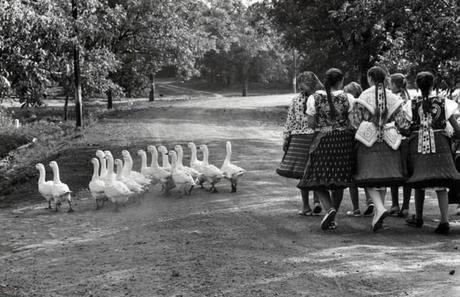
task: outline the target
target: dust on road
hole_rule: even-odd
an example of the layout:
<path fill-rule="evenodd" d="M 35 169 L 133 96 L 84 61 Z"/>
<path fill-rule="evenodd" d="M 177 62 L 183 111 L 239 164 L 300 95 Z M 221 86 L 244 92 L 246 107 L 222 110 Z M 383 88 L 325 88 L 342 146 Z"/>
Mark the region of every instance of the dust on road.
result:
<path fill-rule="evenodd" d="M 384 231 L 374 234 L 369 231 L 370 218 L 347 218 L 343 213 L 352 206 L 346 196 L 338 221 L 339 229 L 325 233 L 319 229 L 320 217 L 300 217 L 295 214 L 301 200 L 294 181 L 277 176 L 274 171 L 281 157 L 281 125 L 287 96 L 204 100 L 165 105 L 130 113 L 119 113 L 102 121 L 100 126 L 86 135 L 86 145 L 62 154 L 59 159 L 63 178 L 77 194 L 76 212 L 72 214 L 50 212 L 43 209 L 46 205 L 35 189 L 36 179 L 22 186 L 0 208 L 0 223 L 3 227 L 0 236 L 0 296 L 458 296 L 460 291 L 459 273 L 448 274 L 460 267 L 460 227 L 455 226 L 451 236 L 443 237 L 433 233 L 437 212 L 436 199 L 426 200 L 426 225 L 421 229 L 413 229 L 405 226 L 402 219 L 389 218 Z M 225 139 L 233 142 L 234 162 L 249 171 L 241 181 L 237 194 L 230 193 L 230 186 L 226 181 L 218 185 L 219 193 L 212 194 L 198 188 L 191 197 L 163 196 L 155 187 L 145 194 L 142 204 L 133 203 L 117 214 L 110 206 L 98 212 L 86 189 L 91 174 L 90 158 L 97 148 L 111 149 L 118 157 L 122 149 L 129 148 L 132 153 L 151 144 L 165 144 L 169 147 L 191 141 L 209 144 L 211 162 L 220 166 L 225 156 Z"/>

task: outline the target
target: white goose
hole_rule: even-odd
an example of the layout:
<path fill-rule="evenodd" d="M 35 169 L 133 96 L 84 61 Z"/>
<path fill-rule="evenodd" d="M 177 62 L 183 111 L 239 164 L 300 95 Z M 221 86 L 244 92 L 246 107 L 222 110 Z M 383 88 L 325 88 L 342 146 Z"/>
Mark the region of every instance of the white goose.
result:
<path fill-rule="evenodd" d="M 105 155 L 103 151 L 101 150 L 97 150 L 96 152 L 96 156 L 98 157 L 100 164 L 100 171 L 99 178 L 103 180 L 106 178 L 107 174 L 107 160 L 105 159 Z"/>
<path fill-rule="evenodd" d="M 172 175 L 172 179 L 174 183 L 179 190 L 179 191 L 182 195 L 182 191 L 184 191 L 184 194 L 188 194 L 190 195 L 192 190 L 195 185 L 195 182 L 193 178 L 190 174 L 185 171 L 178 168 L 177 165 L 178 163 L 177 154 L 175 151 L 171 151 L 170 150 L 169 155 L 171 155 L 172 163 L 171 169 Z"/>
<path fill-rule="evenodd" d="M 140 151 L 139 149 L 137 153 L 139 157 L 140 155 L 141 161 L 141 174 L 145 176 L 147 178 L 151 179 L 153 178 L 153 174 L 152 168 L 147 165 L 147 153 L 143 150 L 141 149 Z"/>
<path fill-rule="evenodd" d="M 37 163 L 35 167 L 39 172 L 38 189 L 40 194 L 45 198 L 48 203 L 48 209 L 51 209 L 51 203 L 53 199 L 53 188 L 54 184 L 52 180 L 46 181 L 46 171 L 44 165 L 41 163 Z"/>
<path fill-rule="evenodd" d="M 102 180 L 107 184 L 108 181 L 116 178 L 116 175 L 112 169 L 112 171 L 108 170 L 109 168 L 108 164 L 108 160 L 107 155 L 111 156 L 113 160 L 113 156 L 111 152 L 107 150 L 103 152 L 104 156 L 104 162 L 106 165 L 106 169 L 105 176 L 101 177 Z"/>
<path fill-rule="evenodd" d="M 196 182 L 196 184 L 198 184 L 202 185 L 205 180 L 206 180 L 203 174 L 201 173 L 197 170 L 193 168 L 186 166 L 183 165 L 183 149 L 181 145 L 177 145 L 176 144 L 175 149 L 177 153 L 177 167 L 178 169 L 186 171 L 188 173 L 193 177 Z"/>
<path fill-rule="evenodd" d="M 117 174 L 116 176 L 116 180 L 123 182 L 128 188 L 131 191 L 137 194 L 144 192 L 144 190 L 143 186 L 138 183 L 133 179 L 126 176 L 122 172 L 121 174 Z M 118 171 L 118 168 L 123 168 L 123 161 L 119 159 L 115 159 L 115 164 Z"/>
<path fill-rule="evenodd" d="M 232 148 L 231 143 L 232 142 L 228 141 L 226 143 L 226 157 L 220 170 L 224 173 L 223 174 L 226 179 L 230 180 L 231 184 L 231 191 L 232 193 L 236 192 L 238 179 L 246 172 L 246 170 L 231 163 Z"/>
<path fill-rule="evenodd" d="M 93 173 L 92 178 L 89 184 L 89 189 L 92 196 L 95 199 L 96 203 L 96 209 L 100 208 L 99 202 L 102 202 L 102 207 L 107 199 L 107 198 L 104 191 L 105 191 L 105 183 L 104 181 L 100 179 L 99 170 L 99 163 L 98 159 L 92 157 L 91 162 L 93 165 Z"/>
<path fill-rule="evenodd" d="M 162 155 L 162 168 L 168 171 L 171 171 L 171 165 L 169 161 L 168 152 L 167 148 L 164 146 L 159 146 L 158 149 L 158 153 L 159 151 Z"/>
<path fill-rule="evenodd" d="M 117 168 L 117 173 L 114 177 L 114 162 L 112 154 L 106 154 L 107 163 L 108 169 L 108 176 L 111 176 L 107 183 L 106 181 L 104 193 L 108 197 L 110 201 L 116 205 L 116 209 L 117 211 L 120 204 L 124 204 L 128 202 L 130 195 L 131 197 L 134 193 L 128 189 L 128 187 L 122 182 L 116 179 L 117 177 L 120 178 L 122 174 L 122 168 Z"/>
<path fill-rule="evenodd" d="M 51 161 L 49 165 L 52 169 L 53 173 L 53 188 L 52 192 L 53 196 L 53 199 L 55 203 L 55 208 L 57 212 L 58 208 L 64 200 L 68 202 L 69 206 L 68 212 L 73 212 L 72 206 L 71 193 L 71 192 L 67 184 L 63 183 L 60 179 L 60 175 L 59 168 L 57 162 L 53 161 Z"/>
<path fill-rule="evenodd" d="M 150 169 L 151 167 L 152 175 L 153 179 L 161 183 L 163 188 L 163 190 L 169 190 L 168 187 L 168 183 L 170 182 L 171 178 L 171 173 L 159 166 L 158 161 L 158 152 L 155 146 L 151 145 L 149 145 L 147 149 L 151 154 L 152 156 L 151 164 Z"/>
<path fill-rule="evenodd" d="M 190 148 L 191 152 L 190 167 L 200 172 L 202 171 L 203 162 L 198 160 L 197 157 L 197 150 L 196 146 L 193 142 L 189 142 L 191 143 L 188 143 L 188 147 Z"/>
<path fill-rule="evenodd" d="M 210 192 L 217 192 L 217 188 L 216 190 L 215 185 L 217 183 L 224 177 L 222 172 L 220 169 L 213 165 L 209 164 L 209 151 L 207 146 L 203 144 L 201 146 L 200 144 L 200 149 L 203 153 L 203 164 L 201 172 L 203 173 L 206 178 L 206 179 L 211 185 Z"/>
<path fill-rule="evenodd" d="M 123 159 L 125 163 L 122 172 L 123 176 L 132 179 L 142 186 L 144 187 L 148 187 L 150 185 L 151 181 L 151 180 L 147 178 L 140 173 L 132 170 L 133 164 L 133 160 L 128 150 L 123 150 L 122 153 Z"/>

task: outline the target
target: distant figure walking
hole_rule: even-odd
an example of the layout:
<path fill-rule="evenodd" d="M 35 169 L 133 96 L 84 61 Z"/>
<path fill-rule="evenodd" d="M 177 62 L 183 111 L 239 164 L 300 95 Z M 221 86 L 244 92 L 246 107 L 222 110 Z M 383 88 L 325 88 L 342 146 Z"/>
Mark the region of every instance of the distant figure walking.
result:
<path fill-rule="evenodd" d="M 322 84 L 313 72 L 307 71 L 300 74 L 297 79 L 299 88 L 301 90 L 300 94 L 293 99 L 288 111 L 287 119 L 284 128 L 283 134 L 284 142 L 283 147 L 284 155 L 280 165 L 277 171 L 279 175 L 290 178 L 299 179 L 303 176 L 308 160 L 310 147 L 314 137 L 314 130 L 308 125 L 307 108 L 307 98 L 316 91 L 324 88 Z M 310 207 L 309 202 L 309 190 L 301 190 L 303 205 L 302 210 L 297 214 L 306 216 L 318 214 L 322 211 L 317 195 L 314 193 L 314 206 L 313 211 Z"/>

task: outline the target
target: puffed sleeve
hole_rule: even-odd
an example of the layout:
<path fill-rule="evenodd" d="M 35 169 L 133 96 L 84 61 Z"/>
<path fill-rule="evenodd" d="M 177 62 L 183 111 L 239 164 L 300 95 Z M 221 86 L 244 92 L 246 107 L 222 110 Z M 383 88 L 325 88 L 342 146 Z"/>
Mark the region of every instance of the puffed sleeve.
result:
<path fill-rule="evenodd" d="M 450 99 L 445 99 L 445 109 L 446 119 L 449 120 L 452 115 L 456 112 L 458 108 L 458 104 L 454 101 Z"/>
<path fill-rule="evenodd" d="M 288 110 L 288 112 L 286 122 L 284 126 L 283 132 L 283 136 L 285 139 L 289 137 L 294 129 L 295 121 L 295 114 L 294 116 L 295 109 L 294 107 L 295 103 L 295 99 L 293 99 L 291 104 Z"/>
<path fill-rule="evenodd" d="M 316 112 L 315 103 L 315 99 L 313 95 L 310 95 L 307 100 L 307 108 L 306 113 L 311 116 L 315 116 Z"/>
<path fill-rule="evenodd" d="M 348 97 L 349 105 L 349 109 L 348 111 L 349 113 L 353 111 L 355 103 L 355 97 L 353 95 L 346 93 L 347 99 Z"/>
<path fill-rule="evenodd" d="M 402 106 L 402 110 L 406 118 L 410 121 L 412 121 L 412 116 L 413 118 L 412 111 L 412 102 L 413 101 L 409 100 Z"/>

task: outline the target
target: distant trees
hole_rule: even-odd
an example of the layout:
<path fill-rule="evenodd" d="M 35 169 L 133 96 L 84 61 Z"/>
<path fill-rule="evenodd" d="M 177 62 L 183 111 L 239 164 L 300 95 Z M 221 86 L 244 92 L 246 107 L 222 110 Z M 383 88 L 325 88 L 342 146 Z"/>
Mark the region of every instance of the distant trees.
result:
<path fill-rule="evenodd" d="M 239 0 L 220 1 L 213 0 L 204 15 L 206 25 L 205 27 L 210 37 L 217 41 L 215 48 L 209 51 L 201 61 L 203 75 L 211 82 L 230 85 L 236 82 L 240 83 L 242 88 L 242 95 L 246 97 L 248 90 L 248 84 L 250 79 L 258 81 L 287 80 L 287 74 L 286 51 L 268 14 L 269 10 L 266 3 L 256 3 L 248 8 Z"/>
<path fill-rule="evenodd" d="M 412 73 L 425 68 L 435 72 L 438 78 L 451 85 L 458 80 L 459 21 L 458 16 L 459 10 L 458 1 L 452 0 L 435 1 L 389 0 L 385 1 L 369 0 L 347 0 L 329 1 L 315 0 L 307 1 L 285 0 L 274 0 L 271 13 L 276 24 L 288 45 L 297 49 L 302 55 L 306 67 L 320 73 L 324 72 L 325 68 L 334 66 L 343 68 L 352 79 L 359 78 L 362 85 L 367 86 L 365 74 L 368 68 L 377 63 L 384 63 L 396 71 L 404 71 Z"/>

